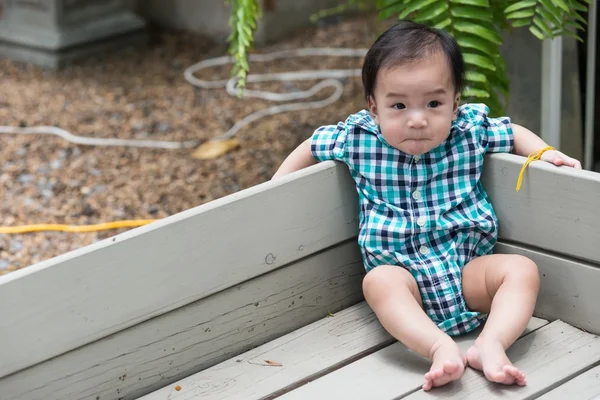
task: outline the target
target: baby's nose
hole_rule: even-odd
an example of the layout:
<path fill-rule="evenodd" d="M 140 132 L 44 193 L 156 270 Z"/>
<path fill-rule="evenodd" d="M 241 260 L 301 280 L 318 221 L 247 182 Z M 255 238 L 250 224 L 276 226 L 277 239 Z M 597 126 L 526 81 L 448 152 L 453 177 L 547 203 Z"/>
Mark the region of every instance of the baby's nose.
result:
<path fill-rule="evenodd" d="M 408 124 L 409 127 L 415 129 L 427 127 L 427 121 L 425 118 L 421 117 L 415 117 L 409 119 Z"/>

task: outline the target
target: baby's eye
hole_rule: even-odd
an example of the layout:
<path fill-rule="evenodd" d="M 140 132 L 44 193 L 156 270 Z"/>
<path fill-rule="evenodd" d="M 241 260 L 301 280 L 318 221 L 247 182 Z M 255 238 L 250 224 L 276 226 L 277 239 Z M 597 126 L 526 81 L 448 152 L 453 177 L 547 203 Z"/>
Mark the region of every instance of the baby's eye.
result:
<path fill-rule="evenodd" d="M 400 110 L 405 108 L 405 105 L 402 103 L 398 103 L 392 106 L 392 107 L 396 109 Z"/>
<path fill-rule="evenodd" d="M 435 108 L 439 106 L 441 104 L 437 101 L 431 101 L 428 105 L 428 107 L 433 108 Z"/>

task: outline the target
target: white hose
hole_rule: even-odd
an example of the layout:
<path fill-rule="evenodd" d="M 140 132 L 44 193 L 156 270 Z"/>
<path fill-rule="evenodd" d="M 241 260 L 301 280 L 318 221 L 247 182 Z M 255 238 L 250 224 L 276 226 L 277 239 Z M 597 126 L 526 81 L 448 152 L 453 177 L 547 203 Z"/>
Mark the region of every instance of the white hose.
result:
<path fill-rule="evenodd" d="M 313 70 L 279 73 L 251 74 L 247 75 L 246 82 L 251 83 L 273 81 L 290 81 L 324 79 L 308 90 L 288 93 L 279 93 L 244 89 L 243 98 L 259 98 L 277 102 L 306 99 L 313 96 L 324 88 L 331 87 L 335 89 L 334 93 L 324 100 L 308 102 L 299 102 L 270 107 L 250 114 L 234 124 L 227 132 L 212 139 L 221 140 L 232 138 L 245 126 L 266 116 L 297 110 L 322 108 L 337 101 L 343 93 L 343 86 L 339 79 L 361 75 L 361 69 L 347 69 L 345 70 Z M 196 140 L 181 142 L 177 142 L 146 140 L 132 140 L 108 138 L 91 138 L 74 135 L 60 128 L 49 126 L 24 127 L 0 126 L 0 134 L 47 134 L 59 136 L 72 143 L 84 145 L 101 146 L 119 146 L 170 149 L 178 149 L 196 146 L 200 143 Z M 333 48 L 304 48 L 274 52 L 265 54 L 251 54 L 248 58 L 250 62 L 266 62 L 285 58 L 314 56 L 327 57 L 335 56 L 352 57 L 363 57 L 369 49 Z M 189 67 L 184 72 L 184 77 L 190 84 L 204 89 L 225 88 L 228 94 L 232 96 L 237 96 L 237 76 L 226 80 L 207 81 L 196 78 L 194 74 L 203 69 L 211 67 L 234 63 L 235 58 L 227 56 L 204 60 Z"/>

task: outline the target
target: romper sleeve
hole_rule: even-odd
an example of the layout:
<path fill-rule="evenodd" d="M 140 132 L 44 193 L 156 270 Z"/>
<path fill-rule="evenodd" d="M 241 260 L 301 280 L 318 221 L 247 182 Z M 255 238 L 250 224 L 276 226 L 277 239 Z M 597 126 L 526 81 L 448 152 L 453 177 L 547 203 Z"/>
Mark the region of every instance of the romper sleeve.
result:
<path fill-rule="evenodd" d="M 346 123 L 341 122 L 336 125 L 328 125 L 318 128 L 312 135 L 310 143 L 311 153 L 318 162 L 330 160 L 345 161 L 346 157 L 346 143 L 348 135 Z"/>
<path fill-rule="evenodd" d="M 469 104 L 464 107 L 464 111 L 468 114 L 470 120 L 479 136 L 479 142 L 486 152 L 504 152 L 508 153 L 513 151 L 514 145 L 514 137 L 510 118 L 505 116 L 496 118 L 489 117 L 489 108 L 484 104 Z"/>

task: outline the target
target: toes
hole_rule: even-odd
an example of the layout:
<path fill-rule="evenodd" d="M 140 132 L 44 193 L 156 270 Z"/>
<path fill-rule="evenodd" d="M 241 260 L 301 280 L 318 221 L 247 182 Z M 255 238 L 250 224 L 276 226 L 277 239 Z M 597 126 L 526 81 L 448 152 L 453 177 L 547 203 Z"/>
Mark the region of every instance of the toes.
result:
<path fill-rule="evenodd" d="M 428 373 L 429 376 L 426 375 L 426 379 L 427 378 L 433 381 L 435 379 L 437 379 L 443 376 L 444 375 L 444 371 L 442 368 L 438 368 L 438 369 L 433 370 Z"/>
<path fill-rule="evenodd" d="M 459 366 L 456 362 L 450 361 L 446 361 L 443 365 L 443 372 L 445 372 L 447 374 L 452 374 L 458 371 L 459 367 Z"/>
<path fill-rule="evenodd" d="M 507 365 L 503 367 L 503 370 L 507 376 L 507 377 L 511 376 L 510 377 L 514 378 L 514 382 L 511 382 L 511 384 L 516 382 L 519 386 L 524 386 L 526 382 L 525 378 L 525 374 L 520 371 L 519 369 L 514 366 L 511 365 Z"/>
<path fill-rule="evenodd" d="M 422 387 L 422 388 L 424 391 L 428 391 L 432 388 L 433 384 L 434 383 L 430 380 L 426 380 Z"/>
<path fill-rule="evenodd" d="M 500 383 L 506 383 L 507 378 L 509 377 L 506 373 L 501 370 L 500 371 L 490 372 L 485 374 L 488 379 L 493 382 Z M 510 379 L 515 379 L 510 376 Z"/>

